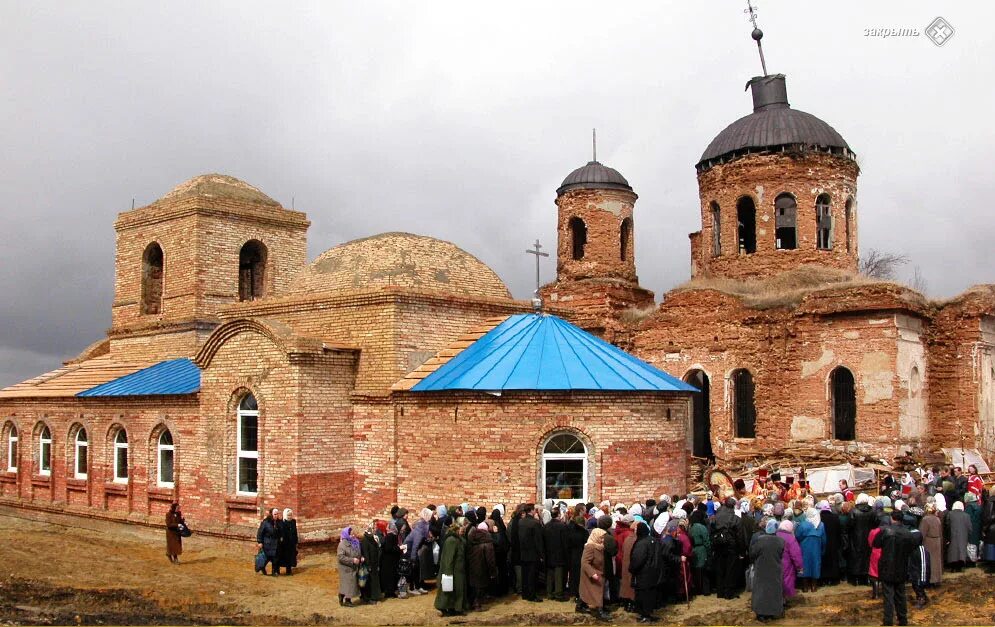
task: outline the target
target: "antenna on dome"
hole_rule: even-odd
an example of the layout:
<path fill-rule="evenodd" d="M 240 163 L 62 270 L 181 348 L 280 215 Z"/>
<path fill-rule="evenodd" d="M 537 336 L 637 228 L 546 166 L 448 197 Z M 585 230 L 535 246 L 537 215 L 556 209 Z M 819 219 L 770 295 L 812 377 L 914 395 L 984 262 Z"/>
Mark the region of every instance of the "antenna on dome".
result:
<path fill-rule="evenodd" d="M 752 5 L 751 0 L 747 0 L 748 7 L 743 13 L 749 13 L 749 18 L 754 28 L 750 36 L 756 41 L 764 76 L 768 75 L 765 62 L 761 41 L 764 32 L 757 26 L 756 18 L 759 8 Z"/>
<path fill-rule="evenodd" d="M 135 206 L 135 199 L 133 196 L 131 203 L 131 209 L 134 210 Z"/>
<path fill-rule="evenodd" d="M 593 162 L 597 162 L 597 148 L 596 131 L 595 127 L 592 131 L 592 136 L 593 158 Z"/>

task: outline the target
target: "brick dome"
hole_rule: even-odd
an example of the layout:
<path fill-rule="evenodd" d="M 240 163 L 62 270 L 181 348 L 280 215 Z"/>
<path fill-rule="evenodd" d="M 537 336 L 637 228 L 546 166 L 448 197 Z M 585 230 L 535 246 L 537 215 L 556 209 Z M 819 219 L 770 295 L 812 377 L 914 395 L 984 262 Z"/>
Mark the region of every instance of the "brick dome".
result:
<path fill-rule="evenodd" d="M 255 187 L 235 177 L 214 173 L 194 177 L 178 185 L 156 202 L 161 203 L 200 197 L 235 200 L 250 203 L 277 207 L 281 205 Z"/>
<path fill-rule="evenodd" d="M 508 288 L 492 269 L 475 257 L 450 242 L 424 236 L 401 232 L 389 232 L 344 243 L 323 253 L 301 273 L 289 290 L 290 293 L 334 293 L 392 286 L 463 296 L 506 299 L 512 298 Z"/>
<path fill-rule="evenodd" d="M 628 182 L 620 172 L 597 161 L 591 161 L 583 166 L 576 169 L 565 178 L 557 190 L 557 196 L 574 189 L 620 189 L 632 192 L 632 189 Z"/>

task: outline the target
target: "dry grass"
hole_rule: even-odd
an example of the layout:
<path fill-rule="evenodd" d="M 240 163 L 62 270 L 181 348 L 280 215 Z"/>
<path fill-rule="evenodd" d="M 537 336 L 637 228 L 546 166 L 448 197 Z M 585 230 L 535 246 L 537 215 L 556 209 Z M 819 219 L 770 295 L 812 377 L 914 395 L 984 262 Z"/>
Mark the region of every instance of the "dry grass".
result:
<path fill-rule="evenodd" d="M 627 325 L 631 325 L 638 324 L 652 315 L 656 310 L 656 304 L 655 303 L 644 308 L 632 307 L 622 312 L 620 316 L 621 322 Z"/>

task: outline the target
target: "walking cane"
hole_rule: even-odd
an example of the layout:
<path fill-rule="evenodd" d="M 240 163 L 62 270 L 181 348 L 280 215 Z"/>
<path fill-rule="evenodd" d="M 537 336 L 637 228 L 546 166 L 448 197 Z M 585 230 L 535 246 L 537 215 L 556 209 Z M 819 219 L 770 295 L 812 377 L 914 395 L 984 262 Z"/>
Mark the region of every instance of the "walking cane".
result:
<path fill-rule="evenodd" d="M 685 568 L 686 561 L 682 561 L 681 564 L 682 573 L 682 577 L 684 584 L 686 599 L 688 609 L 690 609 L 690 599 L 688 581 L 689 574 Z"/>

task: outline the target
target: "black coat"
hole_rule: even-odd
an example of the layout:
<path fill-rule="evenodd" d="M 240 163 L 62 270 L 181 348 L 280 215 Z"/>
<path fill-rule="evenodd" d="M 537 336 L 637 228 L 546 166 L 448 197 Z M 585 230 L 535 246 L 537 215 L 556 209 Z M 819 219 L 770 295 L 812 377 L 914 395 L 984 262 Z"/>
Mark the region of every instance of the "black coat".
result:
<path fill-rule="evenodd" d="M 725 506 L 721 506 L 715 516 L 711 524 L 711 541 L 713 553 L 720 554 L 742 554 L 745 550 L 742 527 L 739 519 L 735 514 L 733 509 Z"/>
<path fill-rule="evenodd" d="M 281 532 L 277 521 L 270 518 L 264 518 L 257 531 L 256 542 L 262 545 L 262 549 L 266 556 L 270 558 L 277 558 L 279 549 Z"/>
<path fill-rule="evenodd" d="M 520 548 L 521 544 L 518 531 L 519 525 L 522 520 L 520 516 L 513 516 L 507 527 L 509 539 L 509 554 L 510 562 L 513 566 L 521 564 L 520 555 Z"/>
<path fill-rule="evenodd" d="M 585 544 L 588 538 L 589 533 L 585 527 L 570 522 L 567 526 L 564 536 L 565 549 L 567 554 L 569 573 L 568 581 L 570 594 L 575 597 L 579 595 L 579 584 L 581 568 L 581 561 Z"/>
<path fill-rule="evenodd" d="M 567 563 L 567 557 L 565 541 L 566 528 L 566 524 L 560 520 L 554 519 L 547 524 L 543 529 L 543 537 L 545 553 L 545 560 L 546 568 L 564 567 Z"/>
<path fill-rule="evenodd" d="M 629 571 L 633 577 L 633 588 L 637 590 L 644 590 L 656 588 L 662 580 L 664 569 L 660 553 L 662 548 L 658 542 L 648 535 L 638 538 L 632 548 L 629 564 Z"/>
<path fill-rule="evenodd" d="M 280 531 L 280 538 L 278 550 L 278 558 L 280 567 L 297 567 L 297 562 L 298 542 L 297 521 L 292 519 L 288 521 L 280 521 L 279 527 Z"/>
<path fill-rule="evenodd" d="M 398 563 L 401 557 L 401 552 L 396 533 L 388 533 L 381 544 L 380 561 L 380 584 L 381 590 L 385 595 L 392 596 L 396 594 L 399 576 L 397 570 Z"/>
<path fill-rule="evenodd" d="M 841 571 L 840 567 L 842 551 L 841 529 L 838 515 L 831 511 L 821 511 L 820 516 L 825 531 L 826 541 L 821 566 L 821 579 L 828 580 L 837 580 L 841 578 Z"/>
<path fill-rule="evenodd" d="M 543 528 L 540 522 L 532 516 L 528 515 L 518 521 L 517 530 L 517 534 L 519 542 L 519 559 L 521 563 L 532 562 L 540 562 L 544 556 Z"/>
<path fill-rule="evenodd" d="M 615 569 L 615 557 L 618 553 L 620 549 L 617 541 L 614 536 L 610 532 L 604 536 L 604 573 L 606 580 L 616 576 Z"/>
<path fill-rule="evenodd" d="M 497 576 L 497 568 L 493 541 L 490 533 L 475 528 L 470 530 L 467 541 L 467 573 L 469 584 L 474 587 L 481 590 L 486 589 Z"/>
<path fill-rule="evenodd" d="M 874 511 L 869 505 L 862 504 L 856 506 L 851 513 L 850 536 L 849 540 L 854 556 L 854 563 L 848 567 L 852 576 L 866 577 L 869 571 L 870 549 L 868 542 L 870 531 L 878 526 L 878 518 Z"/>
<path fill-rule="evenodd" d="M 878 564 L 878 580 L 889 583 L 902 583 L 908 580 L 910 555 L 914 547 L 914 542 L 911 532 L 902 525 L 890 524 L 884 526 L 875 538 L 873 544 L 874 548 L 880 548 L 882 552 Z"/>

